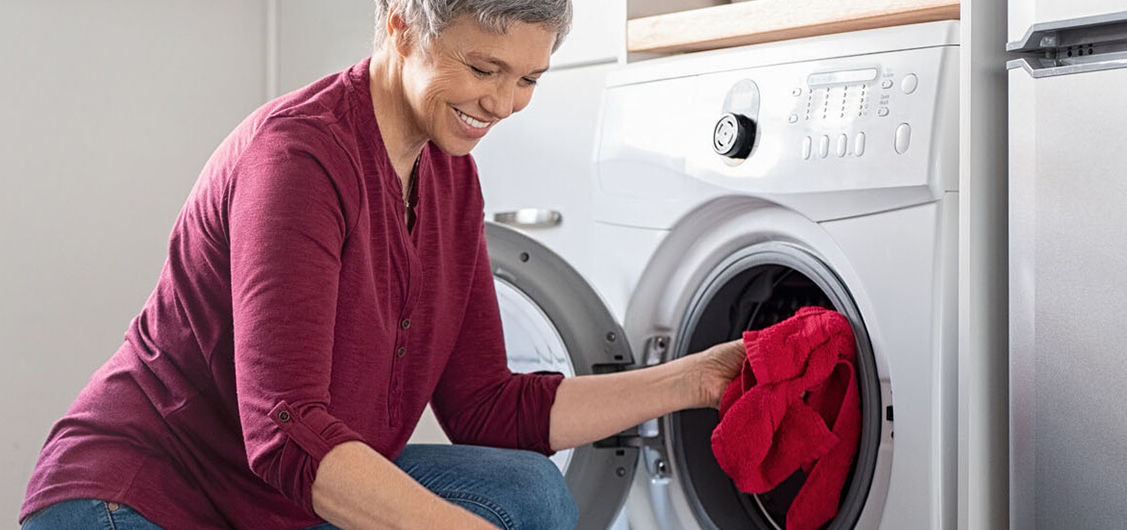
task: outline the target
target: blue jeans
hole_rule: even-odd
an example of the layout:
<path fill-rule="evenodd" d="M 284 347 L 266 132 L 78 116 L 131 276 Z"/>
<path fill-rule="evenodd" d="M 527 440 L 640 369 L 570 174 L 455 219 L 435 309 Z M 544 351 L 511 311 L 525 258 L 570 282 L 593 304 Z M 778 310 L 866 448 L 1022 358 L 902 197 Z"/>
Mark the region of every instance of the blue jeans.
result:
<path fill-rule="evenodd" d="M 492 524 L 502 529 L 571 529 L 577 524 L 578 511 L 561 474 L 552 462 L 543 456 L 533 452 L 468 446 L 432 445 L 408 445 L 394 463 L 431 492 L 485 519 Z M 124 504 L 93 500 L 76 500 L 58 503 L 37 512 L 24 521 L 22 530 L 72 529 L 149 530 L 160 528 Z M 317 530 L 333 530 L 335 526 L 326 523 L 313 527 Z"/>

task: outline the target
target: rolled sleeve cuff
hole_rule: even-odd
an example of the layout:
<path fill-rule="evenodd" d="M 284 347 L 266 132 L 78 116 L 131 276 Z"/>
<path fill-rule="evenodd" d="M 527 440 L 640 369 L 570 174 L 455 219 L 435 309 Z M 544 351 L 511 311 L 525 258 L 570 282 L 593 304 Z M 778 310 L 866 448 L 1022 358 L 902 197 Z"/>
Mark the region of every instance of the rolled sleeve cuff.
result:
<path fill-rule="evenodd" d="M 527 378 L 525 393 L 522 397 L 518 419 L 518 448 L 533 451 L 549 456 L 554 454 L 550 444 L 551 409 L 555 400 L 558 388 L 564 378 L 563 374 L 556 372 L 538 372 L 531 374 L 523 374 L 516 376 Z"/>
<path fill-rule="evenodd" d="M 284 451 L 284 458 L 297 458 L 305 461 L 304 465 L 297 462 L 281 462 L 281 468 L 297 471 L 294 475 L 301 478 L 289 488 L 282 488 L 284 493 L 313 514 L 312 487 L 320 462 L 329 451 L 340 444 L 351 441 L 364 441 L 360 435 L 346 426 L 344 422 L 331 415 L 323 406 L 295 407 L 282 400 L 269 413 L 270 418 L 286 436 L 306 454 L 308 458 L 303 458 L 297 453 Z M 296 470 L 304 468 L 304 473 Z"/>

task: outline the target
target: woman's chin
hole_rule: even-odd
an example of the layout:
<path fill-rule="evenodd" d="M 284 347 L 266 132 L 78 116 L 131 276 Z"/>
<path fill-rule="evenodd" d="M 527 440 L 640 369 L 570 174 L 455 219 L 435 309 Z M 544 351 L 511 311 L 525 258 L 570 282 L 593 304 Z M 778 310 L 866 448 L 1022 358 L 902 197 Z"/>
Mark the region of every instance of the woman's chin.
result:
<path fill-rule="evenodd" d="M 436 138 L 431 141 L 443 152 L 451 156 L 464 156 L 470 153 L 475 146 L 479 143 L 480 139 L 452 138 Z"/>

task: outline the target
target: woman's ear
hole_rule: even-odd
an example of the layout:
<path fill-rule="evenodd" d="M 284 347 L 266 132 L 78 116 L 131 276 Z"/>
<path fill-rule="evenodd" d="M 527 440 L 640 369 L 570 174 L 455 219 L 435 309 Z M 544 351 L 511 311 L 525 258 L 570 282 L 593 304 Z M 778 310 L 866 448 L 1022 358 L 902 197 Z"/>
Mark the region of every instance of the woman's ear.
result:
<path fill-rule="evenodd" d="M 390 7 L 388 11 L 385 23 L 385 29 L 388 43 L 395 49 L 400 56 L 405 57 L 410 54 L 414 38 L 410 33 L 409 28 L 403 17 L 396 8 Z"/>

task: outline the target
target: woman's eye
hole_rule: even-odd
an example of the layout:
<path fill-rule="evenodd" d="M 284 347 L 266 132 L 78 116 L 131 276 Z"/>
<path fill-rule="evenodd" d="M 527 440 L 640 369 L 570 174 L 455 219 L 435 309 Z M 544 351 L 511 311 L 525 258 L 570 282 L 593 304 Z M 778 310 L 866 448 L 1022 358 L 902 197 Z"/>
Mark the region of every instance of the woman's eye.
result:
<path fill-rule="evenodd" d="M 475 74 L 480 77 L 486 77 L 490 76 L 494 72 L 486 71 L 471 65 L 470 67 Z"/>
<path fill-rule="evenodd" d="M 523 82 L 528 86 L 534 86 L 538 83 L 537 79 L 525 77 L 526 78 L 522 78 Z"/>

